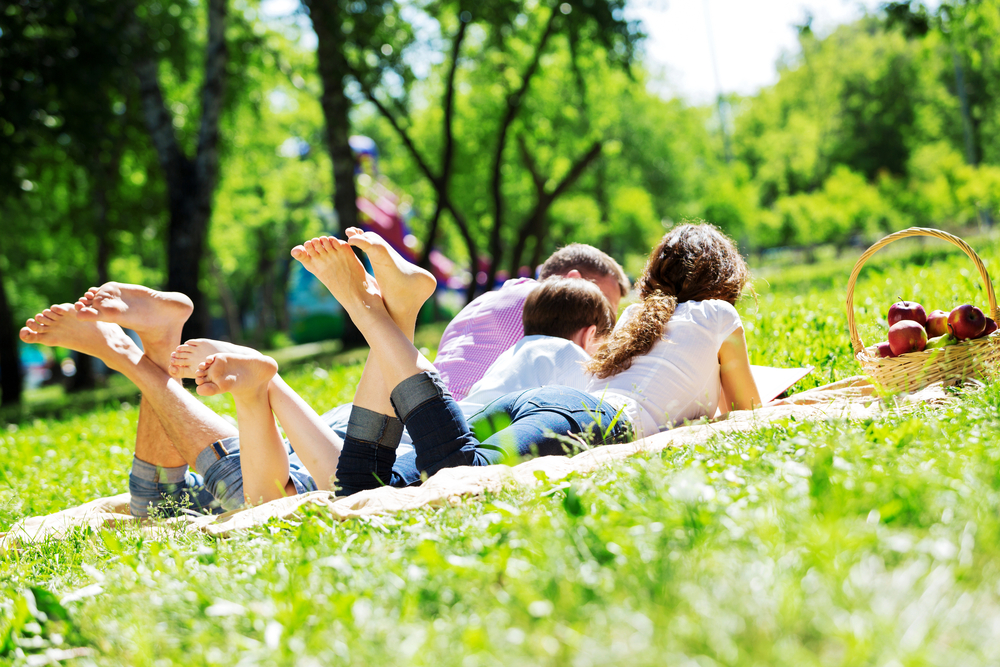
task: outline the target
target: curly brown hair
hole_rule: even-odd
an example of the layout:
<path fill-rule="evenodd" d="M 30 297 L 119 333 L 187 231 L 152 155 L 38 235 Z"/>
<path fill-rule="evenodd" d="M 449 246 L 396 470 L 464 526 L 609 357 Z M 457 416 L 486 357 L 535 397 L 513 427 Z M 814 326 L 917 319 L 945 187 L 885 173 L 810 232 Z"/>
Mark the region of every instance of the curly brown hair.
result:
<path fill-rule="evenodd" d="M 749 270 L 733 241 L 713 225 L 705 222 L 679 225 L 668 232 L 653 250 L 636 285 L 642 301 L 639 310 L 622 326 L 616 329 L 587 366 L 589 372 L 602 379 L 615 375 L 630 368 L 633 358 L 647 353 L 664 334 L 664 330 L 678 303 L 716 299 L 735 304 L 750 278 Z"/>

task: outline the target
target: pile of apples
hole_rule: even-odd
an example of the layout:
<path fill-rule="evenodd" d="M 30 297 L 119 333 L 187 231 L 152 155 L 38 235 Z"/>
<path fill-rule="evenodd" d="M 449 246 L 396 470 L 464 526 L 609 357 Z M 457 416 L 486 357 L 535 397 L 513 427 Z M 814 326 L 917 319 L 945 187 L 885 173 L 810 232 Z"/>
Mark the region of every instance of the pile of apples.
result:
<path fill-rule="evenodd" d="M 923 306 L 917 303 L 902 300 L 890 306 L 887 317 L 889 326 L 888 341 L 877 344 L 876 349 L 880 357 L 889 358 L 911 352 L 944 347 L 955 344 L 962 340 L 974 339 L 990 335 L 997 330 L 998 326 L 994 320 L 985 316 L 981 309 L 966 303 L 955 308 L 949 313 L 942 310 L 934 310 L 928 315 Z"/>

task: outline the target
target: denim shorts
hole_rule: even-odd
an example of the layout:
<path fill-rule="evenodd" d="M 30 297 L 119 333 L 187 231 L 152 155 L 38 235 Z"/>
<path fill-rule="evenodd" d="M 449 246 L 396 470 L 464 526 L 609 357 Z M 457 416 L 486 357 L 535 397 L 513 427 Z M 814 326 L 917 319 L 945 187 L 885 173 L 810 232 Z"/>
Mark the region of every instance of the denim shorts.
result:
<path fill-rule="evenodd" d="M 198 454 L 197 467 L 202 473 L 205 487 L 226 511 L 242 507 L 244 503 L 243 482 L 239 441 L 237 435 L 216 442 Z M 289 455 L 289 476 L 297 494 L 319 489 L 313 478 L 286 441 L 285 445 Z"/>

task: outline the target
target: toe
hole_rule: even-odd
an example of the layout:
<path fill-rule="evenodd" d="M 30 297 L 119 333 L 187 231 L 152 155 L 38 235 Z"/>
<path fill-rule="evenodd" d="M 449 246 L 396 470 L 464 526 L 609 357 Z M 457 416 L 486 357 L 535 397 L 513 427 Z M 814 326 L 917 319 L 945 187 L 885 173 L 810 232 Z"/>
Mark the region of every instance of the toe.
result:
<path fill-rule="evenodd" d="M 197 386 L 196 391 L 200 396 L 213 396 L 222 393 L 220 388 L 215 384 L 211 382 L 206 382 Z"/>

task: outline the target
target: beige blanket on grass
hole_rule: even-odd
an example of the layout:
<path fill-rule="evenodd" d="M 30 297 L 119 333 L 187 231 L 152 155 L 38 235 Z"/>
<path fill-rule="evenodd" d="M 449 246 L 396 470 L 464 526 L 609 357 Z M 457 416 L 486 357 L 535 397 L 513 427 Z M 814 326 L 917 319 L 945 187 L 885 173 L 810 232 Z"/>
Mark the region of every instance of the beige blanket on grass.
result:
<path fill-rule="evenodd" d="M 95 529 L 125 525 L 139 528 L 154 537 L 168 530 L 202 531 L 212 535 L 223 536 L 262 525 L 274 518 L 291 519 L 302 507 L 317 506 L 337 520 L 383 516 L 420 507 L 456 505 L 467 498 L 498 491 L 509 485 L 529 487 L 541 483 L 540 478 L 556 481 L 573 473 L 588 474 L 610 463 L 642 453 L 655 453 L 669 447 L 682 447 L 706 442 L 716 436 L 754 430 L 775 421 L 792 418 L 796 420 L 866 419 L 888 412 L 906 411 L 921 405 L 946 403 L 951 398 L 939 384 L 909 395 L 879 397 L 865 378 L 855 377 L 791 396 L 753 411 L 733 412 L 727 419 L 679 427 L 632 443 L 597 447 L 571 457 L 551 456 L 536 458 L 515 466 L 458 467 L 441 470 L 421 486 L 404 488 L 384 487 L 358 493 L 348 497 L 337 497 L 330 491 L 316 491 L 280 499 L 254 507 L 216 515 L 186 515 L 162 521 L 140 521 L 128 514 L 129 493 L 95 500 L 80 506 L 49 515 L 21 520 L 0 536 L 0 550 L 22 547 L 31 543 L 63 538 L 73 529 L 88 526 Z"/>

